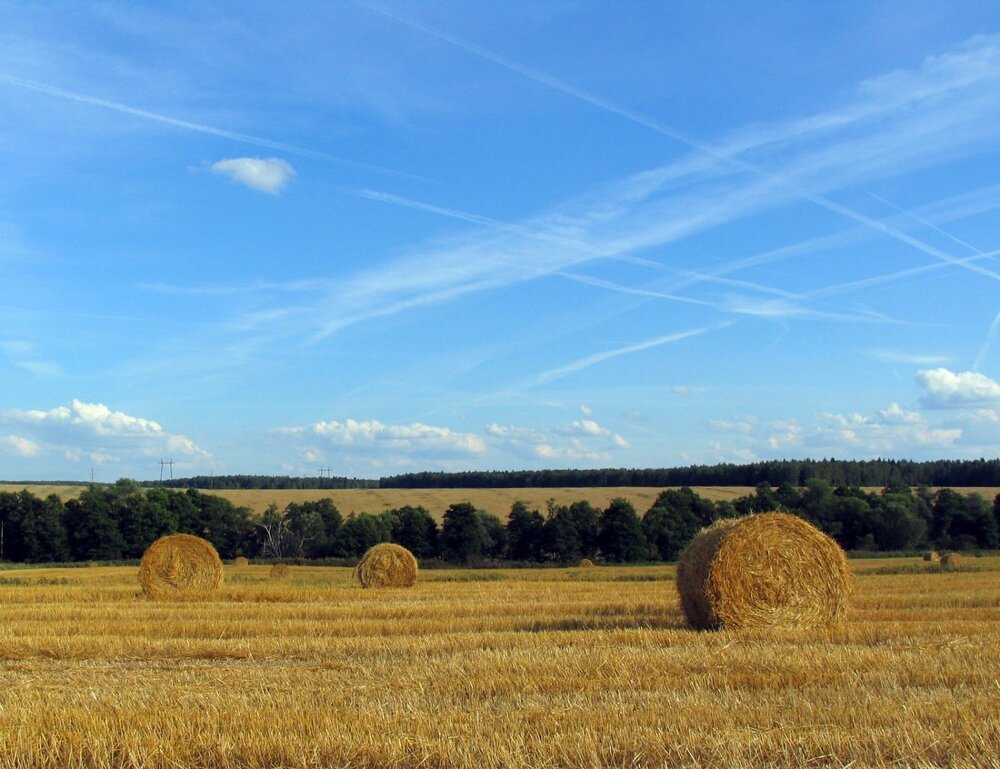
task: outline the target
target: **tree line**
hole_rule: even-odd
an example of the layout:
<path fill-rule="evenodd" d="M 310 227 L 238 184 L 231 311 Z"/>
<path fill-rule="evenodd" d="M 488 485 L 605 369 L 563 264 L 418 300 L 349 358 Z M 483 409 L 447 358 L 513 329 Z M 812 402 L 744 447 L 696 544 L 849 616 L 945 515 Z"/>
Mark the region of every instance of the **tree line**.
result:
<path fill-rule="evenodd" d="M 963 495 L 946 488 L 933 493 L 925 487 L 889 486 L 874 494 L 855 486 L 835 486 L 816 477 L 801 488 L 785 482 L 776 488 L 763 481 L 754 493 L 731 501 L 710 501 L 686 487 L 664 490 L 641 516 L 627 499 L 614 499 L 602 510 L 583 500 L 565 506 L 549 502 L 544 512 L 517 501 L 504 520 L 467 502 L 451 504 L 439 524 L 426 509 L 407 505 L 378 513 L 353 513 L 344 517 L 329 498 L 269 508 L 260 516 L 223 498 L 195 490 L 144 489 L 134 481 L 124 479 L 108 486 L 91 486 L 66 503 L 53 494 L 42 500 L 28 492 L 0 492 L 0 559 L 18 562 L 108 561 L 138 558 L 160 536 L 181 531 L 211 540 L 223 558 L 242 556 L 276 559 L 355 559 L 377 542 L 394 542 L 409 548 L 418 558 L 473 565 L 502 562 L 573 563 L 585 557 L 616 563 L 673 560 L 699 529 L 719 519 L 773 510 L 790 511 L 812 522 L 849 550 L 908 550 L 932 546 L 949 549 L 992 549 L 1000 546 L 1000 494 L 991 505 L 981 495 Z"/>
<path fill-rule="evenodd" d="M 785 483 L 802 487 L 811 479 L 818 478 L 836 486 L 936 486 L 981 487 L 1000 486 L 1000 459 L 915 461 L 886 459 L 864 460 L 804 459 L 765 461 L 747 464 L 700 465 L 678 468 L 644 469 L 627 468 L 441 472 L 423 472 L 368 479 L 341 477 L 304 477 L 253 475 L 200 476 L 142 483 L 149 487 L 216 489 L 342 489 L 365 488 L 501 488 L 723 486 L 755 486 L 766 482 L 776 487 Z"/>

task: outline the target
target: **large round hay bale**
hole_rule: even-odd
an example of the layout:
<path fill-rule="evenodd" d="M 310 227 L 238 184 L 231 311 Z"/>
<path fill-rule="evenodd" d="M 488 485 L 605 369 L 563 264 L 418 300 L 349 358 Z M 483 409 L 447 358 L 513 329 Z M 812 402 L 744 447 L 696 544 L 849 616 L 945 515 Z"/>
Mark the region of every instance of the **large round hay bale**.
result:
<path fill-rule="evenodd" d="M 950 552 L 943 555 L 940 560 L 941 565 L 948 567 L 955 568 L 962 565 L 962 556 L 957 553 Z"/>
<path fill-rule="evenodd" d="M 684 613 L 690 625 L 698 629 L 778 627 L 783 628 L 801 628 L 832 624 L 842 618 L 848 606 L 851 585 L 846 556 L 835 541 L 801 518 L 786 513 L 765 513 L 738 519 L 724 519 L 701 531 L 681 554 L 677 565 L 677 585 Z"/>
<path fill-rule="evenodd" d="M 930 563 L 935 564 L 939 563 L 942 560 L 940 555 L 937 551 L 928 551 L 923 554 L 923 560 Z"/>
<path fill-rule="evenodd" d="M 248 566 L 249 562 L 247 558 L 243 556 L 237 556 L 233 561 L 233 565 L 236 567 L 243 567 Z"/>
<path fill-rule="evenodd" d="M 362 587 L 410 587 L 416 583 L 418 571 L 418 563 L 412 552 L 400 545 L 389 543 L 382 543 L 374 546 L 365 553 L 355 570 L 355 575 Z"/>
<path fill-rule="evenodd" d="M 276 563 L 271 568 L 269 573 L 270 579 L 291 579 L 291 568 L 287 564 L 281 563 Z"/>
<path fill-rule="evenodd" d="M 189 534 L 175 534 L 162 537 L 149 546 L 141 561 L 139 569 L 139 581 L 146 596 L 155 600 L 206 598 L 218 589 L 223 579 L 222 563 L 214 546 L 204 539 Z"/>
<path fill-rule="evenodd" d="M 583 568 L 587 569 L 596 567 L 593 561 L 587 558 L 583 558 L 579 564 L 579 568 Z"/>

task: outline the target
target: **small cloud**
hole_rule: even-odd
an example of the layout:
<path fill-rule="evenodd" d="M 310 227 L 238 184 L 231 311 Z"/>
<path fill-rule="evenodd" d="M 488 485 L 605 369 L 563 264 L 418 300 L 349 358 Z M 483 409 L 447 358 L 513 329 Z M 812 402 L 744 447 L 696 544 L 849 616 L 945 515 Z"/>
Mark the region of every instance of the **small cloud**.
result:
<path fill-rule="evenodd" d="M 290 435 L 305 435 L 356 451 L 385 451 L 402 454 L 440 454 L 449 455 L 480 454 L 486 450 L 486 444 L 481 436 L 470 433 L 459 433 L 448 428 L 418 423 L 403 425 L 384 424 L 377 420 L 357 420 L 349 418 L 343 422 L 335 420 L 315 423 L 305 428 L 279 428 L 275 432 Z"/>
<path fill-rule="evenodd" d="M 574 420 L 563 432 L 570 435 L 597 436 L 606 436 L 610 434 L 610 431 L 602 427 L 595 421 L 591 419 L 582 419 L 580 420 Z"/>
<path fill-rule="evenodd" d="M 258 158 L 242 157 L 222 160 L 215 163 L 210 167 L 213 172 L 227 176 L 231 179 L 254 189 L 272 194 L 276 194 L 282 190 L 296 173 L 294 169 L 287 161 L 276 158 Z"/>
<path fill-rule="evenodd" d="M 741 420 L 731 421 L 714 419 L 709 421 L 709 426 L 714 430 L 722 432 L 732 432 L 748 434 L 753 432 L 756 421 L 755 417 L 750 417 Z"/>
<path fill-rule="evenodd" d="M 925 408 L 960 408 L 1000 404 L 1000 383 L 982 374 L 971 371 L 956 373 L 944 368 L 919 371 L 916 376 L 917 383 L 925 391 L 920 400 Z"/>
<path fill-rule="evenodd" d="M 580 410 L 581 414 L 586 417 L 591 417 L 593 413 L 592 408 L 584 404 L 580 404 Z"/>
<path fill-rule="evenodd" d="M 23 457 L 32 457 L 37 455 L 40 450 L 40 446 L 36 443 L 26 438 L 15 435 L 10 435 L 5 437 L 0 438 L 0 445 L 10 447 L 18 454 Z"/>
<path fill-rule="evenodd" d="M 681 395 L 686 395 L 704 392 L 706 388 L 698 386 L 679 385 L 672 387 L 672 392 Z"/>
<path fill-rule="evenodd" d="M 893 402 L 885 409 L 878 411 L 882 422 L 889 424 L 913 424 L 922 422 L 924 420 L 918 412 L 904 410 L 898 403 Z"/>

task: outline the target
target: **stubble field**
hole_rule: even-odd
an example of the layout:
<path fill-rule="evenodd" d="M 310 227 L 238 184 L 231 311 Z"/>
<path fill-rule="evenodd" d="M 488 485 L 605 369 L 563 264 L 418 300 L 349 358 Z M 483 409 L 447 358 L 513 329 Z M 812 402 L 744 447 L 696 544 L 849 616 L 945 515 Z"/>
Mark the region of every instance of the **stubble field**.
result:
<path fill-rule="evenodd" d="M 361 590 L 346 568 L 295 567 L 289 581 L 269 581 L 267 566 L 228 567 L 219 600 L 195 603 L 152 603 L 139 596 L 134 567 L 6 570 L 0 576 L 0 767 L 636 767 L 997 767 L 1000 742 L 1000 557 L 968 558 L 966 571 L 947 572 L 914 559 L 854 560 L 855 601 L 847 622 L 839 629 L 796 632 L 693 632 L 683 625 L 670 566 L 576 569 L 429 571 L 413 589 Z"/>
<path fill-rule="evenodd" d="M 651 507 L 660 492 L 669 487 L 572 487 L 525 488 L 341 489 L 234 490 L 201 490 L 225 498 L 238 506 L 246 506 L 259 515 L 272 503 L 282 510 L 291 502 L 301 503 L 329 497 L 343 515 L 366 512 L 375 514 L 406 505 L 422 506 L 439 520 L 452 503 L 468 502 L 504 519 L 515 501 L 521 501 L 544 512 L 549 499 L 562 506 L 585 500 L 602 510 L 615 498 L 624 498 L 631 502 L 640 515 Z M 75 498 L 88 487 L 81 485 L 8 484 L 0 484 L 0 491 L 16 492 L 26 488 L 34 495 L 40 497 L 55 494 L 64 500 Z M 701 496 L 713 501 L 730 500 L 755 493 L 754 487 L 740 486 L 694 486 L 693 490 Z M 990 502 L 1000 493 L 1000 487 L 951 487 L 964 494 L 978 493 Z M 872 487 L 866 490 L 878 492 L 879 488 Z"/>

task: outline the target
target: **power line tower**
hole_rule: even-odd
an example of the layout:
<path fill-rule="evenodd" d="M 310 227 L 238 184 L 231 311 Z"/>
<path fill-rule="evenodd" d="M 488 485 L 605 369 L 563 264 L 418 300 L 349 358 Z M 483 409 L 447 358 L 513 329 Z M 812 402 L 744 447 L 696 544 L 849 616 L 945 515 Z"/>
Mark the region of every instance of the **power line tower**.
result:
<path fill-rule="evenodd" d="M 326 477 L 328 478 L 332 478 L 332 467 L 319 467 L 320 478 Z"/>
<path fill-rule="evenodd" d="M 163 470 L 164 466 L 169 466 L 169 477 L 171 481 L 173 479 L 172 470 L 174 462 L 172 458 L 169 460 L 159 460 L 160 468 L 160 481 L 162 484 L 163 478 Z"/>

